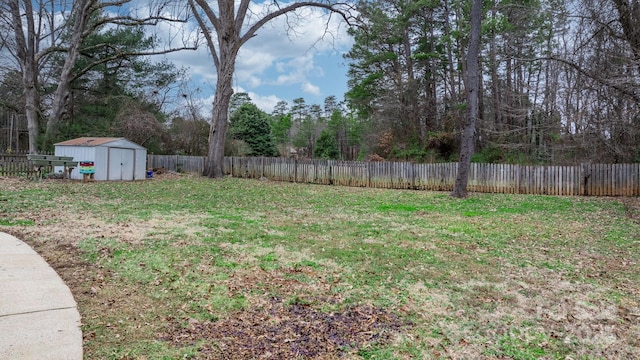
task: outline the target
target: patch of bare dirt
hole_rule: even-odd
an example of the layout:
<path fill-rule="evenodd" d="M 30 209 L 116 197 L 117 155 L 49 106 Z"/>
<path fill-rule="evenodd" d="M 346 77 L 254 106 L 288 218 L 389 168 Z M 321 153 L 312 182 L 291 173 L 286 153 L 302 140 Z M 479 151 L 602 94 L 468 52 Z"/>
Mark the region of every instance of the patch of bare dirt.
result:
<path fill-rule="evenodd" d="M 183 327 L 176 321 L 171 332 L 161 335 L 162 339 L 178 346 L 201 344 L 198 359 L 294 359 L 298 358 L 313 359 L 331 359 L 343 356 L 371 346 L 375 344 L 386 344 L 392 341 L 394 334 L 402 330 L 408 324 L 386 310 L 368 306 L 354 306 L 339 312 L 325 313 L 305 303 L 295 303 L 287 305 L 280 298 L 271 298 L 269 303 L 262 307 L 239 312 L 228 318 L 214 322 L 190 319 L 187 326 Z"/>
<path fill-rule="evenodd" d="M 79 251 L 75 245 L 61 241 L 34 241 L 34 236 L 38 235 L 38 231 L 33 231 L 33 226 L 21 227 L 14 226 L 0 229 L 1 230 L 29 243 L 34 249 L 37 252 L 54 268 L 72 290 L 77 290 L 83 287 L 89 279 L 89 270 L 95 266 L 83 260 Z"/>

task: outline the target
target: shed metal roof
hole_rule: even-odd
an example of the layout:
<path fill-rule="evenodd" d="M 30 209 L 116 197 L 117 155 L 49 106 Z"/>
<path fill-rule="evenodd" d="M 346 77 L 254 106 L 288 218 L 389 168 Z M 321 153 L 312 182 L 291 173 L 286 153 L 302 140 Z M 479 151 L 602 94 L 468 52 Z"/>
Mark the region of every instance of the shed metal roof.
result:
<path fill-rule="evenodd" d="M 54 146 L 70 146 L 89 147 L 93 147 L 106 145 L 112 143 L 117 143 L 117 146 L 125 145 L 129 147 L 144 149 L 143 147 L 128 140 L 124 138 L 106 137 L 83 137 L 79 138 L 73 139 L 54 144 Z"/>

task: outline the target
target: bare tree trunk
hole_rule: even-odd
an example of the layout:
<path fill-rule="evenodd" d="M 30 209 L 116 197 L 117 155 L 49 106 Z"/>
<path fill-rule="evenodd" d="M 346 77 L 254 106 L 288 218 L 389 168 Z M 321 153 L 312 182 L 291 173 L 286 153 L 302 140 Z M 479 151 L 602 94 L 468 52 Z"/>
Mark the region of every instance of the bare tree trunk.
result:
<path fill-rule="evenodd" d="M 473 0 L 471 15 L 471 25 L 469 46 L 467 54 L 466 95 L 467 93 L 467 117 L 465 126 L 462 133 L 460 154 L 459 159 L 457 176 L 451 196 L 459 198 L 463 198 L 467 196 L 468 175 L 472 156 L 474 152 L 474 139 L 476 127 L 476 120 L 478 115 L 479 89 L 479 63 L 478 59 L 479 55 L 481 23 L 482 15 L 482 0 Z"/>
<path fill-rule="evenodd" d="M 29 153 L 37 153 L 38 119 L 37 64 L 36 60 L 35 40 L 34 38 L 35 28 L 34 20 L 32 15 L 33 11 L 32 5 L 30 1 L 24 2 L 26 17 L 25 15 L 26 24 L 23 24 L 19 1 L 10 1 L 9 4 L 15 37 L 16 47 L 16 53 L 22 73 L 22 85 L 24 90 L 28 135 Z M 27 36 L 25 38 L 25 28 Z"/>
<path fill-rule="evenodd" d="M 55 91 L 51 110 L 47 119 L 47 123 L 45 135 L 45 147 L 48 146 L 53 134 L 54 130 L 60 119 L 63 113 L 70 83 L 72 78 L 72 72 L 79 54 L 82 43 L 87 34 L 85 32 L 89 18 L 92 12 L 91 8 L 95 0 L 84 0 L 77 3 L 77 7 L 71 38 L 59 79 L 58 85 Z"/>
<path fill-rule="evenodd" d="M 500 81 L 498 75 L 498 67 L 496 37 L 495 31 L 492 31 L 491 34 L 489 56 L 489 60 L 491 75 L 493 118 L 494 123 L 493 126 L 493 130 L 500 132 L 503 130 L 502 105 Z M 492 11 L 492 16 L 494 19 L 496 15 L 495 2 Z"/>
<path fill-rule="evenodd" d="M 205 33 L 209 49 L 213 58 L 217 73 L 217 81 L 212 113 L 212 122 L 209 134 L 209 148 L 203 175 L 213 178 L 222 178 L 224 174 L 224 153 L 226 136 L 228 125 L 228 115 L 231 98 L 233 94 L 233 77 L 237 55 L 243 41 L 238 34 L 240 29 L 236 24 L 241 24 L 244 16 L 241 9 L 238 19 L 234 19 L 234 3 L 230 1 L 221 2 L 219 8 L 220 14 L 216 16 L 203 0 L 197 0 L 189 3 L 201 28 L 206 29 L 204 18 L 200 16 L 196 10 L 196 2 L 205 10 L 205 14 L 211 23 L 215 25 L 219 46 L 217 50 L 210 33 Z M 240 8 L 244 9 L 249 5 L 245 5 Z"/>
<path fill-rule="evenodd" d="M 617 10 L 619 17 L 619 21 L 623 30 L 624 38 L 630 45 L 635 56 L 636 60 L 640 59 L 640 28 L 637 23 L 640 18 L 640 3 L 636 0 L 612 0 Z"/>
<path fill-rule="evenodd" d="M 228 125 L 228 114 L 230 101 L 233 94 L 232 80 L 234 65 L 229 64 L 219 72 L 216 88 L 217 90 L 214 98 L 212 114 L 212 122 L 209 135 L 209 146 L 208 155 L 205 164 L 204 175 L 213 178 L 221 178 L 225 175 L 223 171 L 225 142 Z"/>
<path fill-rule="evenodd" d="M 27 120 L 28 136 L 29 154 L 35 154 L 38 152 L 37 145 L 37 139 L 39 131 L 39 119 L 38 110 L 39 98 L 34 79 L 36 70 L 28 66 L 23 70 L 23 84 L 25 91 L 24 95 L 25 97 L 25 113 Z"/>
<path fill-rule="evenodd" d="M 447 59 L 449 67 L 448 68 L 450 86 L 449 90 L 450 94 L 450 98 L 451 103 L 455 104 L 458 98 L 458 94 L 456 90 L 455 72 L 455 65 L 453 55 L 453 46 L 449 45 L 447 47 Z M 445 18 L 444 28 L 445 36 L 452 36 L 451 31 L 451 26 L 449 22 L 451 15 L 449 4 L 448 0 L 444 2 L 445 8 Z"/>

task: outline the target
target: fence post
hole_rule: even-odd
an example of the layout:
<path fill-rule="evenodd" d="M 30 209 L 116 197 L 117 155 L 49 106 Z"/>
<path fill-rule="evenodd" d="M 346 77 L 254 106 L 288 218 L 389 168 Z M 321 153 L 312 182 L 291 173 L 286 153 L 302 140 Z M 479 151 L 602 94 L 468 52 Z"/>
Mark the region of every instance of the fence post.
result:
<path fill-rule="evenodd" d="M 589 194 L 588 187 L 588 180 L 590 176 L 590 173 L 588 173 L 588 164 L 584 163 L 581 164 L 580 178 L 580 182 L 581 192 L 580 190 L 581 195 L 586 196 L 590 195 Z"/>
<path fill-rule="evenodd" d="M 328 183 L 329 185 L 333 185 L 334 183 L 333 184 L 332 172 L 332 168 L 333 160 L 327 160 L 328 174 Z"/>
<path fill-rule="evenodd" d="M 410 164 L 410 176 L 411 174 L 410 185 L 411 189 L 414 190 L 416 189 L 415 182 L 415 170 L 414 168 L 415 164 L 416 163 L 412 162 Z"/>
<path fill-rule="evenodd" d="M 514 169 L 515 183 L 515 189 L 514 193 L 516 194 L 520 194 L 520 186 L 521 170 L 521 166 L 519 165 L 515 165 Z"/>

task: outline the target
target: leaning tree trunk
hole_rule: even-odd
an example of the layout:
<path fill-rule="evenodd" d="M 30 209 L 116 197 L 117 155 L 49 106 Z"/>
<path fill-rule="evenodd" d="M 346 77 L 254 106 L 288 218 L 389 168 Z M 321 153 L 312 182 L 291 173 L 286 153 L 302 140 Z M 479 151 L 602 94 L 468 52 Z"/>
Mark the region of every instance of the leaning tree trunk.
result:
<path fill-rule="evenodd" d="M 82 37 L 80 33 L 74 33 L 71 46 L 66 53 L 66 56 L 60 76 L 58 85 L 54 93 L 51 110 L 47 119 L 47 123 L 45 137 L 45 142 L 49 143 L 54 134 L 54 131 L 58 124 L 63 114 L 69 90 L 69 84 L 71 80 L 72 71 L 78 57 L 82 40 Z"/>
<path fill-rule="evenodd" d="M 467 56 L 466 92 L 467 94 L 467 116 L 466 123 L 461 136 L 461 145 L 457 175 L 453 191 L 450 196 L 459 198 L 463 198 L 467 196 L 468 175 L 472 156 L 474 152 L 474 141 L 476 126 L 476 120 L 478 116 L 479 92 L 479 64 L 478 60 L 479 54 L 482 10 L 482 0 L 473 0 L 471 16 L 471 29 L 469 45 Z"/>

